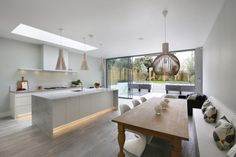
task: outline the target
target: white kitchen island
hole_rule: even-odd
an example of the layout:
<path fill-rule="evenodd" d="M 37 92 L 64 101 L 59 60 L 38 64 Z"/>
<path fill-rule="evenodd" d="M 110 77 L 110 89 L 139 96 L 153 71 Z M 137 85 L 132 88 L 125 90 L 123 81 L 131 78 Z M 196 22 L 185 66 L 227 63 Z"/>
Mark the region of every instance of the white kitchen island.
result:
<path fill-rule="evenodd" d="M 36 94 L 32 95 L 32 124 L 38 127 L 42 131 L 48 135 L 48 136 L 53 137 L 61 134 L 67 130 L 87 121 L 92 118 L 94 119 L 98 116 L 111 111 L 117 109 L 118 103 L 118 90 L 115 90 L 103 88 L 97 89 L 86 89 L 82 90 L 82 91 L 78 89 L 58 91 L 48 93 L 44 93 Z"/>

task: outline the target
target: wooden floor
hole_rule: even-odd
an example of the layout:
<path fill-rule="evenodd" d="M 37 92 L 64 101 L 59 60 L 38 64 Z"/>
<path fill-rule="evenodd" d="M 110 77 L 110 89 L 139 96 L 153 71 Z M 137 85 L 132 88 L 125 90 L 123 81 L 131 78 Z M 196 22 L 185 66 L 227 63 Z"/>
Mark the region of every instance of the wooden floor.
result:
<path fill-rule="evenodd" d="M 111 119 L 119 115 L 118 111 L 114 111 L 99 118 L 95 121 L 89 124 L 85 124 L 72 132 L 66 134 L 55 139 L 51 139 L 46 136 L 39 131 L 36 127 L 31 127 L 31 119 L 13 120 L 9 118 L 0 119 L 0 157 L 116 157 L 118 152 L 117 135 L 117 128 L 116 124 L 111 122 Z M 153 139 L 153 140 L 146 148 L 144 153 L 141 157 L 162 157 L 169 156 L 169 144 L 164 144 L 157 139 Z M 190 135 L 190 141 L 186 142 L 183 142 L 183 157 L 198 157 L 197 152 L 195 147 L 194 130 L 193 123 L 190 117 L 189 129 Z M 126 137 L 132 138 L 130 134 Z"/>

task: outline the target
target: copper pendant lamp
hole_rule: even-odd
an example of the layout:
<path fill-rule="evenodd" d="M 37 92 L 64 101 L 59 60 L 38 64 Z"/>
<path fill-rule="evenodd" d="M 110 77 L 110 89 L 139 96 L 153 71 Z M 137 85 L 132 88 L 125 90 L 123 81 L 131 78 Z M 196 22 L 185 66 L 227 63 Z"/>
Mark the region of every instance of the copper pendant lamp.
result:
<path fill-rule="evenodd" d="M 59 48 L 59 53 L 56 66 L 56 70 L 66 70 L 66 66 L 64 58 L 64 53 L 63 48 Z M 63 28 L 59 28 L 60 34 L 60 39 L 61 41 L 60 42 L 62 47 L 62 41 L 61 37 L 62 37 Z"/>
<path fill-rule="evenodd" d="M 83 59 L 81 65 L 80 70 L 89 70 L 87 61 L 86 52 L 84 52 L 83 57 Z M 84 45 L 85 43 L 85 37 L 83 38 L 84 40 Z"/>
<path fill-rule="evenodd" d="M 100 60 L 101 60 L 99 69 L 101 73 L 102 72 L 104 71 L 104 63 L 102 55 L 101 58 Z M 103 45 L 101 43 L 99 44 L 101 53 L 102 54 L 102 47 Z"/>
<path fill-rule="evenodd" d="M 88 70 L 89 69 L 88 66 L 87 62 L 86 53 L 84 53 L 83 56 L 83 58 L 80 69 L 83 70 Z"/>
<path fill-rule="evenodd" d="M 179 71 L 180 67 L 180 63 L 178 58 L 173 54 L 169 52 L 169 44 L 170 43 L 166 42 L 166 17 L 169 11 L 165 10 L 164 9 L 163 14 L 165 20 L 164 25 L 165 38 L 165 42 L 163 43 L 162 44 L 162 53 L 158 56 L 155 59 L 153 63 L 153 68 L 154 72 L 158 75 L 176 75 Z"/>

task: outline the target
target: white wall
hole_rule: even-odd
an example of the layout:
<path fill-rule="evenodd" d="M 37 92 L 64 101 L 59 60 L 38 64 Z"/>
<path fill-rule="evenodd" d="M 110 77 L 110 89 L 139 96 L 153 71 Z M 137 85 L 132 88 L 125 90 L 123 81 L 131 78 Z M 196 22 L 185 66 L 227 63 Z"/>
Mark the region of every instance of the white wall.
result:
<path fill-rule="evenodd" d="M 224 5 L 208 38 L 204 46 L 203 55 L 203 88 L 204 92 L 209 96 L 213 96 L 225 104 L 230 108 L 236 112 L 236 19 L 236 0 L 226 0 Z"/>
<path fill-rule="evenodd" d="M 41 46 L 2 38 L 0 38 L 0 115 L 5 112 L 9 112 L 9 86 L 16 83 L 20 78 L 22 74 L 16 69 L 21 68 L 42 68 L 41 62 L 42 64 Z M 80 71 L 80 66 L 82 59 L 82 55 L 75 53 L 69 53 L 68 59 L 69 61 L 69 68 L 79 72 L 77 74 L 67 73 L 61 73 L 39 72 L 29 72 L 29 71 L 22 73 L 29 82 L 29 84 L 32 88 L 40 84 L 44 85 L 56 83 L 64 83 L 68 84 L 73 80 L 81 79 L 85 87 L 93 86 L 94 82 L 101 82 L 101 72 L 99 71 L 100 59 L 92 57 L 87 57 L 88 61 L 89 71 Z"/>

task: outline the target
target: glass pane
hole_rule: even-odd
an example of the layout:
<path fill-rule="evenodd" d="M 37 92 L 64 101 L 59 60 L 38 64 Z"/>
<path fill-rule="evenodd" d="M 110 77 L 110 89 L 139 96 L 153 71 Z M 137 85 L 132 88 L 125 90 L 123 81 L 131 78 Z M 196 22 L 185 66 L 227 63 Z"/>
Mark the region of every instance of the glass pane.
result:
<path fill-rule="evenodd" d="M 177 75 L 173 76 L 163 75 L 157 75 L 153 70 L 152 64 L 155 59 L 158 55 L 139 56 L 122 58 L 110 59 L 107 60 L 107 81 L 108 87 L 119 90 L 119 97 L 132 98 L 136 96 L 141 96 L 146 94 L 150 92 L 160 93 L 160 95 L 165 94 L 166 90 L 166 85 L 175 84 L 188 85 L 195 86 L 195 60 L 194 51 L 186 51 L 182 52 L 174 53 L 180 62 L 180 69 Z"/>
<path fill-rule="evenodd" d="M 135 96 L 141 96 L 150 92 L 151 86 L 151 81 L 150 83 L 151 78 L 152 70 L 151 72 L 152 67 L 152 63 L 154 59 L 153 58 L 155 57 L 151 56 L 140 56 L 136 57 L 132 57 L 132 73 L 133 81 L 130 83 L 132 84 L 134 88 L 131 89 L 132 95 Z M 138 87 L 140 88 L 135 88 L 135 86 Z M 148 89 L 149 87 L 150 85 L 150 89 Z"/>
<path fill-rule="evenodd" d="M 118 59 L 113 59 L 107 60 L 107 81 L 108 87 L 114 89 L 118 89 L 119 91 L 119 97 L 130 97 L 128 90 L 128 86 L 130 78 L 130 59 L 128 58 L 116 58 Z"/>
<path fill-rule="evenodd" d="M 195 81 L 195 60 L 194 51 L 186 51 L 182 52 L 174 53 L 179 60 L 180 62 L 180 69 L 177 75 L 173 76 L 164 75 L 157 75 L 153 70 L 152 64 L 155 59 L 157 55 L 132 57 L 132 67 L 133 80 L 132 84 L 147 84 L 151 85 L 151 92 L 160 93 L 161 93 L 165 94 L 166 90 L 166 85 L 169 84 L 193 85 L 194 87 Z M 133 91 L 133 96 L 140 96 L 148 93 L 150 91 L 143 89 L 139 90 L 134 88 L 132 91 Z"/>

